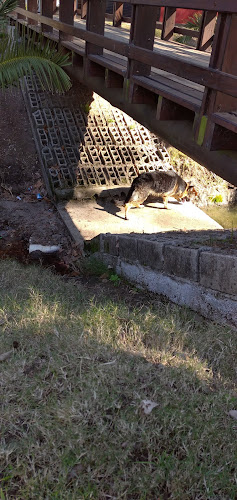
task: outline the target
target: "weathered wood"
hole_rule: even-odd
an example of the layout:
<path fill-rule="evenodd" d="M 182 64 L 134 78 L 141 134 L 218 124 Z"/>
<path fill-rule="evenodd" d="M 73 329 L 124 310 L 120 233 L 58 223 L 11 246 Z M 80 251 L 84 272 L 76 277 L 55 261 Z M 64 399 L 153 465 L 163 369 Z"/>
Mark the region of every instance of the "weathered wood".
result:
<path fill-rule="evenodd" d="M 110 69 L 106 69 L 105 76 L 105 84 L 106 88 L 123 88 L 124 82 L 124 77 L 119 74 L 109 70 Z"/>
<path fill-rule="evenodd" d="M 214 37 L 214 31 L 216 23 L 216 11 L 204 11 L 203 13 L 201 27 L 199 34 L 199 36 L 197 46 L 197 50 L 201 50 L 205 51 L 206 50 L 210 47 Z"/>
<path fill-rule="evenodd" d="M 156 81 L 148 77 L 140 76 L 133 76 L 132 80 L 136 85 L 144 88 L 154 93 L 162 96 L 174 102 L 195 112 L 199 112 L 201 104 L 201 100 L 189 94 L 185 94 L 181 91 L 172 86 L 172 82 L 170 80 L 170 85 Z"/>
<path fill-rule="evenodd" d="M 158 9 L 151 7 L 146 7 L 142 5 L 140 6 L 134 6 L 132 14 L 132 24 L 130 36 L 130 44 L 135 45 L 134 49 L 136 50 L 137 46 L 149 49 L 151 52 L 153 48 L 155 34 L 157 15 Z M 150 72 L 151 66 L 144 61 L 132 61 L 133 57 L 131 57 L 130 60 L 129 77 L 134 74 L 138 75 L 139 74 L 148 75 Z"/>
<path fill-rule="evenodd" d="M 157 114 L 156 116 L 158 120 L 166 121 L 169 120 L 186 120 L 193 121 L 194 117 L 193 112 L 190 110 L 176 103 L 172 100 L 166 98 L 160 95 L 158 101 L 157 110 Z"/>
<path fill-rule="evenodd" d="M 213 113 L 211 117 L 211 120 L 215 123 L 235 133 L 237 133 L 237 112 L 235 113 L 227 113 L 223 112 L 225 113 Z"/>
<path fill-rule="evenodd" d="M 123 77 L 127 76 L 126 75 L 126 66 L 124 66 L 120 64 L 113 61 L 105 56 L 95 55 L 88 55 L 89 59 L 101 65 L 115 73 L 120 75 Z"/>
<path fill-rule="evenodd" d="M 19 6 L 19 8 L 25 9 L 25 0 L 19 0 L 18 4 Z M 17 19 L 26 19 L 26 17 L 20 13 L 17 13 Z"/>
<path fill-rule="evenodd" d="M 89 0 L 87 12 L 86 25 L 86 30 L 102 36 L 104 35 L 105 14 L 106 10 L 106 0 Z M 86 55 L 91 54 L 103 55 L 103 46 L 98 46 L 94 44 L 87 42 L 86 47 Z"/>
<path fill-rule="evenodd" d="M 115 2 L 113 6 L 113 26 L 116 27 L 121 27 L 121 25 L 123 17 L 123 8 L 124 2 Z"/>
<path fill-rule="evenodd" d="M 59 21 L 66 24 L 73 25 L 74 23 L 74 17 L 76 10 L 77 4 L 77 0 L 62 0 L 60 1 L 59 10 Z M 68 35 L 64 31 L 60 31 L 60 32 L 59 36 L 60 40 L 72 40 L 72 36 Z"/>
<path fill-rule="evenodd" d="M 51 18 L 53 18 L 53 14 L 54 6 L 52 0 L 41 0 L 41 14 L 44 16 Z M 42 32 L 46 32 L 51 33 L 53 32 L 53 28 L 52 27 L 42 23 L 41 26 Z"/>
<path fill-rule="evenodd" d="M 168 7 L 165 8 L 164 16 L 163 27 L 162 31 L 161 38 L 167 41 L 171 39 L 174 33 L 175 22 L 176 16 L 176 8 Z"/>
<path fill-rule="evenodd" d="M 237 7 L 236 0 L 195 0 L 191 2 L 190 0 L 126 0 L 127 3 L 138 5 L 154 6 L 163 7 L 163 6 L 180 8 L 189 9 L 191 8 L 197 10 L 210 10 L 220 12 L 233 12 L 237 13 Z"/>
<path fill-rule="evenodd" d="M 28 0 L 27 3 L 27 7 L 29 11 L 36 13 L 38 12 L 38 4 L 37 0 Z M 31 22 L 32 25 L 36 25 L 38 24 L 37 21 L 33 20 Z"/>
<path fill-rule="evenodd" d="M 88 0 L 81 0 L 81 19 L 86 19 L 87 14 Z"/>
<path fill-rule="evenodd" d="M 28 18 L 36 19 L 55 28 L 82 39 L 96 46 L 107 49 L 118 54 L 125 56 L 147 65 L 156 67 L 181 77 L 197 83 L 225 93 L 237 98 L 237 76 L 233 76 L 216 69 L 206 68 L 190 63 L 178 60 L 173 57 L 156 52 L 151 51 L 137 46 L 127 44 L 95 33 L 89 32 L 75 26 L 71 26 L 64 23 L 31 13 L 23 9 L 18 8 L 14 11 L 24 15 Z"/>

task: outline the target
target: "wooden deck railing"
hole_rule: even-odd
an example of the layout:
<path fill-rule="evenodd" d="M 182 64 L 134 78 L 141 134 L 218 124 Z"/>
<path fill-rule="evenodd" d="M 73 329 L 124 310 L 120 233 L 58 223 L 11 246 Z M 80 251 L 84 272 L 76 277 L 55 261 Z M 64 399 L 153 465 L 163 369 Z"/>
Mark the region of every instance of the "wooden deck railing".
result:
<path fill-rule="evenodd" d="M 28 22 L 33 30 L 40 29 L 46 35 L 55 38 L 68 50 L 73 51 L 74 64 L 81 68 L 82 81 L 89 82 L 95 77 L 103 77 L 106 87 L 112 87 L 121 92 L 121 99 L 130 103 L 137 103 L 157 105 L 157 120 L 189 120 L 192 124 L 194 137 L 198 144 L 209 149 L 237 149 L 237 72 L 237 2 L 233 0 L 153 0 L 127 0 L 132 6 L 130 37 L 127 41 L 122 41 L 105 33 L 106 0 L 87 0 L 86 19 L 86 27 L 74 22 L 74 17 L 77 7 L 75 0 L 61 0 L 59 7 L 59 19 L 54 17 L 55 4 L 50 0 L 41 0 L 41 14 L 37 14 L 37 0 L 28 0 L 28 10 L 21 8 L 26 0 L 20 0 L 20 7 L 16 9 L 18 20 L 22 23 Z M 162 6 L 166 7 L 166 16 L 163 27 L 163 37 L 171 48 L 170 35 L 174 30 L 174 13 L 176 8 L 191 8 L 205 11 L 205 19 L 202 42 L 204 44 L 207 21 L 212 25 L 213 16 L 218 16 L 209 64 L 203 64 L 196 58 L 193 50 L 186 48 L 183 57 L 177 57 L 174 49 L 166 53 L 154 45 L 158 9 Z M 80 44 L 85 41 L 85 48 Z"/>
<path fill-rule="evenodd" d="M 176 24 L 176 19 L 177 9 L 172 7 L 164 7 L 163 20 L 160 21 L 161 10 L 159 7 L 158 9 L 156 25 L 156 29 L 161 30 L 161 39 L 166 40 L 171 40 L 174 34 L 178 34 L 186 37 L 190 37 L 190 39 L 196 39 L 196 49 L 204 51 L 209 50 L 213 41 L 216 21 L 216 11 L 204 11 L 200 12 L 200 28 L 198 25 L 196 29 L 187 28 L 187 27 Z M 124 6 L 127 2 L 110 1 L 113 3 L 113 14 L 106 12 L 105 17 L 112 21 L 114 27 L 122 27 L 122 23 L 131 23 L 132 18 L 128 16 L 124 16 Z M 78 4 L 77 13 L 82 19 L 86 19 L 88 0 L 79 0 Z"/>

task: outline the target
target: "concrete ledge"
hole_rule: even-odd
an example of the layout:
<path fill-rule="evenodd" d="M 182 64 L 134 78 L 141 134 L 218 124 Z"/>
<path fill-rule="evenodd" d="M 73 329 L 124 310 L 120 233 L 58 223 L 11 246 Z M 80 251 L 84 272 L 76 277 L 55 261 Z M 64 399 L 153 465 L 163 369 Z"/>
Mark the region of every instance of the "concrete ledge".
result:
<path fill-rule="evenodd" d="M 232 250 L 227 253 L 223 250 L 218 251 L 210 247 L 195 244 L 198 248 L 193 248 L 194 242 L 190 240 L 187 246 L 187 238 L 183 241 L 174 237 L 173 240 L 162 235 L 155 241 L 148 238 L 135 235 L 102 235 L 96 238 L 98 248 L 97 257 L 107 264 L 113 266 L 118 274 L 153 292 L 164 295 L 175 303 L 187 306 L 206 317 L 223 324 L 228 324 L 237 328 L 237 252 Z"/>

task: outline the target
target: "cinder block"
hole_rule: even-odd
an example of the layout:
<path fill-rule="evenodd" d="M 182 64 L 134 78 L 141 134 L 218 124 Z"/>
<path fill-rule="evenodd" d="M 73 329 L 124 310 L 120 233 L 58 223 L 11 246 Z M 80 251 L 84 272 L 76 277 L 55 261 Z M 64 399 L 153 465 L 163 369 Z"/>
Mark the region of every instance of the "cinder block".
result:
<path fill-rule="evenodd" d="M 141 264 L 157 270 L 162 271 L 164 264 L 164 258 L 163 254 L 164 244 L 160 242 L 156 241 L 146 240 L 138 238 L 137 243 L 137 254 L 140 265 Z"/>
<path fill-rule="evenodd" d="M 181 247 L 174 245 L 165 245 L 163 253 L 164 255 L 164 272 L 170 275 L 185 278 L 194 281 L 198 281 L 199 250 L 189 248 Z"/>
<path fill-rule="evenodd" d="M 228 255 L 221 253 L 213 253 L 212 251 L 208 252 L 203 251 L 200 255 L 200 282 L 203 286 L 226 293 L 237 295 L 237 253 L 233 255 Z"/>
<path fill-rule="evenodd" d="M 120 236 L 118 237 L 119 245 L 119 256 L 126 259 L 134 262 L 138 259 L 137 248 L 137 239 L 135 238 L 130 237 L 126 236 Z"/>
<path fill-rule="evenodd" d="M 36 110 L 36 111 L 32 113 L 36 127 L 43 128 L 45 124 L 43 115 L 41 111 L 40 110 Z"/>

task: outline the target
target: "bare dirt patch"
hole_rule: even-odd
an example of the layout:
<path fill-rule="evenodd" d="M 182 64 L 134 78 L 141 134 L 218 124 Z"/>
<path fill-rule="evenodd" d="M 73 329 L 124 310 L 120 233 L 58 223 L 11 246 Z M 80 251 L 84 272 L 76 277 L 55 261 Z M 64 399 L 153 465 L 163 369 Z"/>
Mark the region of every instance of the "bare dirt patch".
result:
<path fill-rule="evenodd" d="M 80 251 L 74 245 L 63 222 L 60 217 L 52 200 L 48 199 L 46 189 L 44 184 L 30 124 L 21 91 L 15 88 L 0 92 L 1 123 L 0 130 L 0 258 L 15 258 L 22 262 L 29 262 L 28 243 L 46 245 L 60 245 L 60 251 L 57 258 L 62 274 L 75 271 L 75 262 L 80 255 Z M 57 267 L 55 258 L 50 257 L 46 263 Z M 88 100 L 88 91 L 85 91 L 84 100 Z M 79 88 L 75 87 L 69 92 L 77 92 Z M 80 98 L 84 89 L 80 88 Z M 40 201 L 36 195 L 41 195 Z"/>

